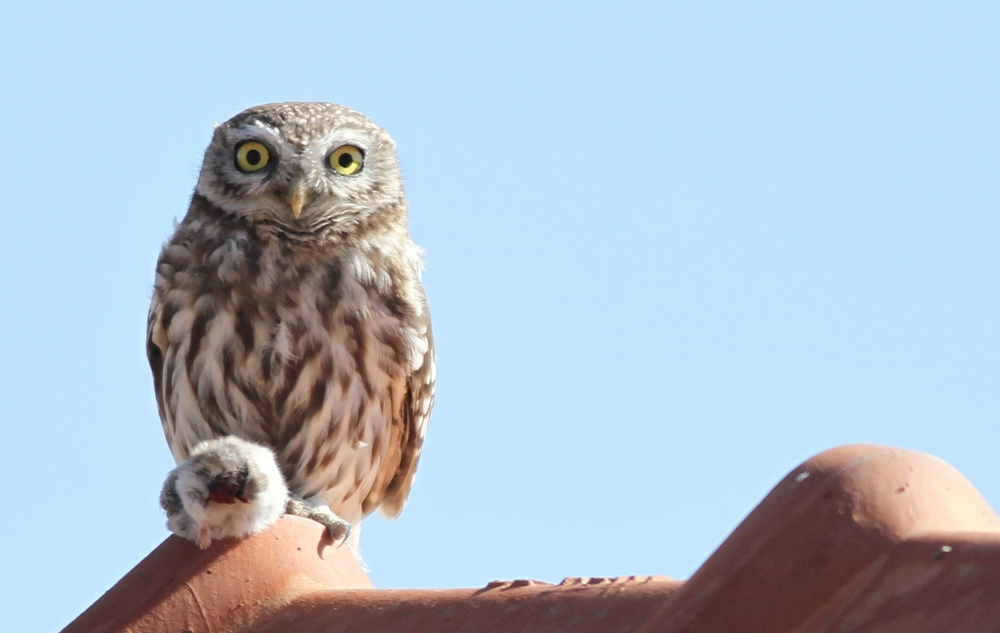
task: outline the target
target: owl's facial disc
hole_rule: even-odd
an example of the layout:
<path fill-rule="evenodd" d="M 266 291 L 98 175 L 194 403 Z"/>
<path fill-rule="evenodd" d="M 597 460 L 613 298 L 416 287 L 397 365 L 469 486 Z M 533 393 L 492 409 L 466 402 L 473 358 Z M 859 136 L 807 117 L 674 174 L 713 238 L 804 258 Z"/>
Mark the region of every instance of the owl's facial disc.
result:
<path fill-rule="evenodd" d="M 245 111 L 217 127 L 203 164 L 195 192 L 229 215 L 241 218 L 252 224 L 261 223 L 269 229 L 282 226 L 295 235 L 322 234 L 325 239 L 347 235 L 382 215 L 405 214 L 405 199 L 395 158 L 395 146 L 386 133 L 356 112 L 331 104 L 272 104 Z"/>

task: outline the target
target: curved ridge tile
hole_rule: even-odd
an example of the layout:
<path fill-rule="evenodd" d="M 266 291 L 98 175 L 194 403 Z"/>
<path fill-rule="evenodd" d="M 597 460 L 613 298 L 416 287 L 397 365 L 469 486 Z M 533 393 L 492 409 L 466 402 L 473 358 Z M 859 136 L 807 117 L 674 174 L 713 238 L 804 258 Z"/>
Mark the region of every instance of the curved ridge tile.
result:
<path fill-rule="evenodd" d="M 657 631 L 710 633 L 731 631 L 738 622 L 741 633 L 795 631 L 850 587 L 880 567 L 898 542 L 931 532 L 1000 534 L 1000 518 L 966 479 L 943 460 L 923 453 L 870 445 L 855 445 L 830 450 L 815 456 L 790 472 L 763 500 L 658 614 L 640 630 L 646 633 Z"/>
<path fill-rule="evenodd" d="M 240 541 L 225 539 L 214 542 L 207 550 L 201 551 L 191 542 L 172 535 L 75 620 L 64 629 L 63 633 L 217 633 L 234 629 L 288 604 L 300 596 L 326 589 L 371 587 L 371 583 L 348 548 L 335 546 L 324 535 L 324 528 L 314 521 L 286 515 L 268 530 Z"/>

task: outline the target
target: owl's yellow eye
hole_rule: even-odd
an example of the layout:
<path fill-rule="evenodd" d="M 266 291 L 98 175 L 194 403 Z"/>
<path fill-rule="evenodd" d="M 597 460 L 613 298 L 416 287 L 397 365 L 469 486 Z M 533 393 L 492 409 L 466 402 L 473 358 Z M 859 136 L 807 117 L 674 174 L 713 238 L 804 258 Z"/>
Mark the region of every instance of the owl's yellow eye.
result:
<path fill-rule="evenodd" d="M 328 160 L 330 165 L 334 170 L 343 175 L 353 175 L 361 171 L 364 163 L 364 155 L 361 149 L 355 146 L 349 145 L 344 145 L 334 150 L 330 155 Z"/>
<path fill-rule="evenodd" d="M 268 165 L 269 161 L 269 151 L 262 143 L 254 141 L 247 141 L 238 146 L 236 153 L 236 164 L 239 169 L 246 173 L 250 173 L 258 171 Z"/>

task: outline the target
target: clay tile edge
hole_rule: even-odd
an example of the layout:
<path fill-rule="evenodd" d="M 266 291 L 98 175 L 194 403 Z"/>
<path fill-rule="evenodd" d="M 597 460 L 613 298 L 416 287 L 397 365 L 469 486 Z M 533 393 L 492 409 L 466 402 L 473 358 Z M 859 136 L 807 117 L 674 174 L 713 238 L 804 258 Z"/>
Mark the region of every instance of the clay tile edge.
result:
<path fill-rule="evenodd" d="M 835 448 L 815 456 L 790 472 L 762 501 L 642 631 L 697 631 L 705 633 L 731 630 L 733 623 L 740 622 L 744 633 L 796 630 L 868 569 L 886 559 L 898 543 L 927 534 L 978 534 L 1000 544 L 1000 518 L 967 480 L 945 461 L 928 454 L 867 444 Z"/>
<path fill-rule="evenodd" d="M 226 539 L 214 542 L 207 550 L 201 551 L 191 542 L 172 536 L 167 539 L 67 627 L 62 633 L 161 633 L 184 631 L 195 633 L 234 630 L 307 594 L 327 589 L 370 588 L 371 583 L 349 549 L 330 542 L 319 523 L 286 515 L 265 532 L 240 540 Z"/>

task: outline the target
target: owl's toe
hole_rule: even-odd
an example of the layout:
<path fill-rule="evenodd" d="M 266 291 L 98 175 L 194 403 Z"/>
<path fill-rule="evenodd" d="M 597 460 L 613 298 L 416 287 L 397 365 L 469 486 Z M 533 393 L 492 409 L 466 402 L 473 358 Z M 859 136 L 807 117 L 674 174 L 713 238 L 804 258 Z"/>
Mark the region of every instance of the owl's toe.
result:
<path fill-rule="evenodd" d="M 341 545 L 347 541 L 352 529 L 352 524 L 334 515 L 331 517 L 314 517 L 314 519 L 326 526 L 328 536 L 335 542 L 339 541 Z"/>
<path fill-rule="evenodd" d="M 342 544 L 346 542 L 352 530 L 352 524 L 343 519 L 326 507 L 314 507 L 294 496 L 290 496 L 286 504 L 286 513 L 313 520 L 326 527 L 326 532 L 333 541 L 338 541 Z"/>

